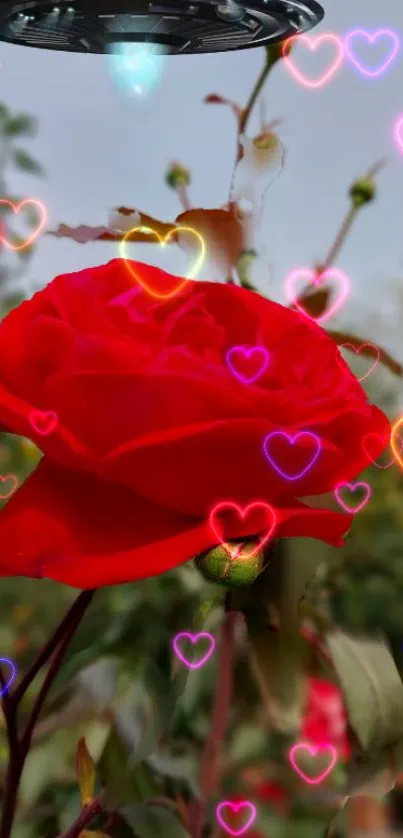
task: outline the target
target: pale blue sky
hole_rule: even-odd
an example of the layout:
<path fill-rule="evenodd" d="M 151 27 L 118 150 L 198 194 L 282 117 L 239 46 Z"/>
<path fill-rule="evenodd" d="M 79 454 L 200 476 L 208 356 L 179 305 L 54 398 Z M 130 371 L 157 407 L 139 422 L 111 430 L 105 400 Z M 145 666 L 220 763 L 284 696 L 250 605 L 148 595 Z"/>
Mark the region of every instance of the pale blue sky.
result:
<path fill-rule="evenodd" d="M 52 52 L 1 44 L 1 98 L 14 109 L 27 110 L 39 119 L 39 135 L 30 148 L 47 168 L 47 177 L 42 180 L 17 175 L 11 189 L 42 199 L 48 208 L 51 228 L 61 223 L 103 225 L 109 209 L 122 203 L 170 221 L 181 210 L 175 194 L 165 186 L 163 178 L 168 162 L 178 159 L 192 170 L 191 200 L 194 206 L 219 206 L 226 202 L 235 151 L 235 119 L 228 109 L 201 103 L 204 96 L 215 91 L 244 104 L 263 61 L 262 49 L 214 55 L 168 57 L 162 85 L 143 104 L 119 91 L 112 80 L 105 57 Z M 275 298 L 286 301 L 281 287 L 287 272 L 298 266 L 311 266 L 314 260 L 323 258 L 348 207 L 346 192 L 352 180 L 382 156 L 388 157 L 388 165 L 379 177 L 379 201 L 364 209 L 337 263 L 350 277 L 353 291 L 335 324 L 356 322 L 372 309 L 385 308 L 388 324 L 370 337 L 398 348 L 400 333 L 397 322 L 392 329 L 394 303 L 391 288 L 400 284 L 403 299 L 403 161 L 393 141 L 393 124 L 403 110 L 403 44 L 398 59 L 380 79 L 364 78 L 347 62 L 322 90 L 306 90 L 298 84 L 283 66 L 276 65 L 265 90 L 267 117 L 284 119 L 279 135 L 288 152 L 284 170 L 269 189 L 260 235 L 265 244 L 271 270 L 260 267 L 262 281 Z M 314 34 L 331 31 L 343 36 L 353 28 L 392 28 L 403 39 L 402 0 L 324 0 L 327 15 Z M 46 284 L 54 275 L 107 261 L 118 254 L 112 244 L 81 245 L 64 240 L 42 237 L 27 276 L 39 284 Z M 294 54 L 307 69 L 310 56 L 299 45 Z M 159 261 L 155 251 L 150 248 L 134 255 L 138 258 Z M 259 108 L 249 128 L 258 128 Z M 182 268 L 183 258 L 179 252 L 177 266 Z"/>

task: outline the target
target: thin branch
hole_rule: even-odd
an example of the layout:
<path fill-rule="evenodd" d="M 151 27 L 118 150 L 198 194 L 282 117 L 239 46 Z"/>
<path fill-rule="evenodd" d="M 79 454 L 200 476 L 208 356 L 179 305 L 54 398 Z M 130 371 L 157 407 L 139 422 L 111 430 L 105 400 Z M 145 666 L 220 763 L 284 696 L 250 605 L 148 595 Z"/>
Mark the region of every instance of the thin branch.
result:
<path fill-rule="evenodd" d="M 353 204 L 349 209 L 346 215 L 324 262 L 320 264 L 320 273 L 325 272 L 334 262 L 346 240 L 355 219 L 361 207 L 357 206 Z M 380 160 L 371 167 L 364 176 L 364 179 L 372 179 L 385 165 L 385 160 Z"/>
<path fill-rule="evenodd" d="M 80 834 L 94 819 L 96 817 L 104 811 L 104 801 L 105 793 L 103 790 L 99 796 L 80 812 L 80 814 L 71 826 L 64 832 L 57 837 L 59 838 L 77 838 Z"/>
<path fill-rule="evenodd" d="M 57 673 L 68 646 L 95 592 L 91 590 L 82 592 L 71 607 L 39 654 L 37 658 L 15 691 L 8 694 L 6 702 L 7 710 L 5 716 L 8 740 L 11 744 L 9 758 L 4 787 L 3 802 L 0 825 L 0 838 L 10 838 L 17 806 L 20 781 L 24 766 L 30 747 L 34 728 L 51 685 Z M 53 652 L 54 656 L 44 681 L 35 702 L 24 733 L 21 739 L 18 738 L 16 720 L 17 712 L 21 699 L 37 673 L 51 656 Z"/>
<path fill-rule="evenodd" d="M 3 692 L 1 697 L 3 713 L 6 723 L 6 731 L 10 752 L 16 747 L 17 743 L 16 718 L 15 706 L 13 704 L 7 688 L 7 682 L 3 674 L 0 663 L 0 682 Z"/>
<path fill-rule="evenodd" d="M 57 645 L 63 637 L 67 628 L 79 613 L 83 616 L 94 595 L 95 590 L 86 590 L 81 592 L 60 622 L 51 636 L 11 696 L 14 704 L 18 704 L 20 700 L 35 677 L 38 672 L 51 656 Z"/>
<path fill-rule="evenodd" d="M 271 67 L 271 60 L 269 51 L 266 51 L 266 59 L 263 67 L 252 90 L 246 105 L 242 112 L 238 122 L 237 145 L 237 154 L 232 173 L 229 194 L 229 201 L 231 204 L 233 190 L 234 186 L 237 166 L 241 158 L 240 151 L 240 140 L 245 131 L 254 106 L 259 95 L 263 87 Z"/>
<path fill-rule="evenodd" d="M 57 650 L 51 662 L 43 683 L 35 702 L 26 727 L 21 740 L 25 749 L 28 751 L 31 742 L 33 731 L 51 686 L 59 670 L 65 654 L 82 619 L 85 613 L 84 611 L 80 614 L 78 614 L 59 645 Z"/>
<path fill-rule="evenodd" d="M 272 63 L 269 51 L 267 51 L 265 63 L 259 76 L 252 90 L 248 101 L 245 108 L 242 113 L 239 123 L 239 128 L 238 133 L 240 137 L 245 131 L 254 106 L 265 82 Z"/>
<path fill-rule="evenodd" d="M 187 211 L 191 210 L 192 206 L 189 198 L 187 186 L 184 184 L 182 184 L 177 187 L 177 194 L 184 210 Z"/>
<path fill-rule="evenodd" d="M 234 647 L 235 649 L 235 627 L 238 617 L 238 611 L 226 611 L 221 636 L 220 656 L 218 663 L 218 679 L 213 710 L 211 730 L 202 757 L 199 781 L 200 793 L 200 800 L 193 805 L 191 814 L 192 828 L 192 835 L 196 838 L 200 838 L 203 831 L 206 805 L 211 794 L 217 791 L 220 778 L 220 759 L 227 727 L 232 693 Z"/>
<path fill-rule="evenodd" d="M 323 263 L 320 264 L 319 273 L 324 273 L 334 262 L 338 254 L 346 240 L 356 216 L 359 211 L 359 208 L 353 204 L 349 209 L 335 238 L 335 239 Z"/>

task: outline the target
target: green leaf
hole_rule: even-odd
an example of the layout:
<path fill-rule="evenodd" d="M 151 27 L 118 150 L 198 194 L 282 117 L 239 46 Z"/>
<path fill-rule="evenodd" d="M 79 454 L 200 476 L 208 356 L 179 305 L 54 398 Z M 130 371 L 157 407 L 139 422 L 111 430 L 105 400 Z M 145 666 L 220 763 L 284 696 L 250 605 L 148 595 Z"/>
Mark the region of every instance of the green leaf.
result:
<path fill-rule="evenodd" d="M 143 729 L 140 739 L 136 745 L 134 756 L 136 762 L 140 762 L 156 750 L 161 738 L 180 710 L 187 681 L 189 677 L 189 672 L 183 665 L 175 676 L 168 679 L 150 662 L 145 678 L 147 686 L 151 686 L 154 697 L 152 703 L 152 708 Z"/>
<path fill-rule="evenodd" d="M 31 174 L 42 175 L 44 171 L 41 165 L 34 160 L 29 154 L 22 149 L 13 149 L 12 156 L 13 156 L 14 164 L 21 170 Z"/>
<path fill-rule="evenodd" d="M 267 752 L 266 746 L 260 726 L 245 724 L 237 728 L 233 735 L 231 745 L 228 753 L 235 763 L 253 762 L 264 757 Z"/>
<path fill-rule="evenodd" d="M 348 778 L 345 790 L 345 794 L 349 796 L 362 796 L 383 797 L 394 787 L 396 779 L 396 773 L 393 767 L 393 760 L 396 754 L 392 754 L 389 750 L 385 749 L 381 751 L 374 750 L 364 755 L 361 759 L 351 762 L 348 767 Z"/>
<path fill-rule="evenodd" d="M 130 751 L 115 727 L 113 727 L 109 736 L 98 765 L 99 772 L 107 793 L 109 806 L 116 806 L 127 805 L 138 801 L 142 802 L 154 798 L 163 792 L 163 783 L 145 763 L 134 765 Z"/>
<path fill-rule="evenodd" d="M 21 136 L 35 136 L 37 132 L 37 124 L 34 118 L 27 114 L 22 113 L 18 115 L 10 118 L 6 120 L 3 129 L 5 134 L 10 137 Z"/>
<path fill-rule="evenodd" d="M 8 119 L 9 119 L 9 111 L 7 107 L 4 104 L 0 104 L 0 120 L 4 121 Z"/>
<path fill-rule="evenodd" d="M 396 743 L 403 738 L 403 685 L 386 641 L 382 638 L 355 637 L 336 629 L 326 634 L 325 641 L 330 651 L 335 669 L 346 700 L 350 725 L 354 731 L 360 744 L 364 751 L 375 749 L 379 751 Z"/>
<path fill-rule="evenodd" d="M 104 707 L 112 702 L 116 692 L 119 665 L 117 660 L 104 658 L 88 666 L 78 674 L 77 680 L 91 696 L 100 707 Z"/>
<path fill-rule="evenodd" d="M 7 241 L 12 244 L 14 248 L 19 248 L 15 253 L 21 258 L 29 259 L 32 254 L 34 248 L 32 244 L 26 246 L 27 237 L 25 237 L 10 231 L 7 231 Z"/>
<path fill-rule="evenodd" d="M 141 805 L 130 807 L 121 810 L 125 819 L 135 832 L 137 838 L 188 838 L 188 833 L 174 813 L 170 809 L 155 805 L 151 806 Z"/>
<path fill-rule="evenodd" d="M 299 730 L 303 705 L 305 697 L 305 656 L 308 652 L 307 645 L 301 637 L 296 598 L 296 591 L 301 595 L 301 589 L 306 580 L 304 573 L 298 580 L 294 579 L 288 550 L 281 541 L 264 571 L 248 589 L 230 592 L 229 599 L 232 608 L 243 612 L 247 624 L 249 645 L 251 656 L 252 671 L 260 691 L 266 715 L 276 730 L 293 735 Z M 290 597 L 290 580 L 295 583 Z M 278 630 L 280 625 L 285 628 Z"/>

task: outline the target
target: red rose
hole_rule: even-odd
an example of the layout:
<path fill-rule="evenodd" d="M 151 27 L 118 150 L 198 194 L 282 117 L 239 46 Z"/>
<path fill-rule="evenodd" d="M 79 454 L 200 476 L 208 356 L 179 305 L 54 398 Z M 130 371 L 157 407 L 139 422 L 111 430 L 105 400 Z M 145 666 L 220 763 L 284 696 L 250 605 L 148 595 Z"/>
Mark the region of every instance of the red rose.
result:
<path fill-rule="evenodd" d="M 7 575 L 45 576 L 82 589 L 156 575 L 185 561 L 216 544 L 208 518 L 213 505 L 228 498 L 242 505 L 261 499 L 276 507 L 276 537 L 303 536 L 318 538 L 337 546 L 351 524 L 351 516 L 305 505 L 298 499 L 332 491 L 338 482 L 352 480 L 368 463 L 360 443 L 366 433 L 388 434 L 389 422 L 377 408 L 369 405 L 361 387 L 340 360 L 336 345 L 317 324 L 298 313 L 234 285 L 189 281 L 181 293 L 167 300 L 156 299 L 135 285 L 123 260 L 113 260 L 107 265 L 61 276 L 6 317 L 0 327 L 0 421 L 4 430 L 31 438 L 45 454 L 35 472 L 11 498 L 0 515 L 1 573 Z M 287 480 L 273 469 L 263 451 L 264 438 L 273 431 L 308 430 L 321 438 L 321 452 L 313 468 L 298 480 Z M 229 367 L 225 356 L 234 345 L 265 346 L 270 354 L 267 368 L 254 383 L 244 384 Z M 34 429 L 29 421 L 33 409 L 57 413 L 58 423 L 49 433 Z M 137 269 L 151 283 L 173 281 L 164 271 L 137 263 Z M 249 519 L 234 521 L 225 538 L 238 538 L 250 534 Z M 289 460 L 307 452 L 302 445 L 289 443 Z M 385 446 L 380 440 L 377 457 Z"/>
<path fill-rule="evenodd" d="M 348 720 L 342 692 L 337 686 L 322 678 L 310 677 L 308 684 L 308 689 L 304 719 L 301 730 L 301 739 L 313 745 L 331 744 L 336 748 L 341 757 L 348 758 L 351 752 L 351 747 L 349 742 L 347 730 Z"/>

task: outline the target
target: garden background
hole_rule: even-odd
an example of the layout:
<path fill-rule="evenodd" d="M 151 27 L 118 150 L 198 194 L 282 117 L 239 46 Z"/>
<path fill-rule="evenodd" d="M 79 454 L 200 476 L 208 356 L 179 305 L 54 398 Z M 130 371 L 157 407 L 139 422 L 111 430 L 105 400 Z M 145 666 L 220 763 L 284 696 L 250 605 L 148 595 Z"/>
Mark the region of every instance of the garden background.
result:
<path fill-rule="evenodd" d="M 48 209 L 48 232 L 61 224 L 109 228 L 113 240 L 118 217 L 134 221 L 137 211 L 168 223 L 190 206 L 226 210 L 232 172 L 237 153 L 237 115 L 228 105 L 202 101 L 213 93 L 245 106 L 266 58 L 264 49 L 226 55 L 169 58 L 160 87 L 142 102 L 116 89 L 102 58 L 48 53 L 1 45 L 0 174 L 4 198 L 39 198 Z M 199 213 L 199 222 L 208 224 L 207 244 L 224 246 L 234 256 L 232 278 L 284 303 L 283 279 L 292 268 L 322 264 L 350 207 L 349 188 L 379 161 L 386 161 L 374 178 L 376 196 L 359 210 L 335 263 L 350 276 L 353 293 L 329 327 L 382 347 L 388 354 L 362 385 L 393 420 L 402 413 L 401 369 L 403 350 L 400 324 L 403 311 L 403 160 L 393 143 L 393 122 L 403 110 L 401 90 L 403 56 L 391 72 L 377 80 L 364 79 L 346 65 L 322 90 L 307 91 L 271 55 L 273 66 L 247 126 L 250 138 L 262 137 L 258 159 L 245 147 L 243 174 L 252 191 L 237 186 L 254 205 L 253 223 L 237 238 L 224 231 L 219 217 Z M 186 707 L 177 719 L 173 714 L 176 697 L 171 690 L 171 637 L 192 625 L 215 627 L 220 619 L 222 593 L 188 565 L 162 577 L 99 591 L 70 651 L 51 701 L 41 718 L 24 775 L 15 838 L 49 838 L 66 829 L 77 814 L 80 801 L 75 772 L 76 745 L 82 735 L 103 777 L 126 784 L 138 838 L 180 838 L 185 833 L 166 805 L 158 806 L 151 822 L 144 800 L 182 799 L 197 785 L 201 754 L 209 731 L 217 671 L 214 663 L 190 674 L 183 686 Z M 399 661 L 403 632 L 402 579 L 403 477 L 397 465 L 383 469 L 372 464 L 364 475 L 372 487 L 372 500 L 357 517 L 345 549 L 337 551 L 307 540 L 286 545 L 286 562 L 297 574 L 303 558 L 305 577 L 322 562 L 323 571 L 313 590 L 342 627 L 385 632 Z M 270 838 L 322 838 L 334 800 L 296 789 L 281 755 L 278 739 L 264 730 L 259 691 L 250 674 L 248 656 L 241 654 L 237 663 L 233 715 L 225 749 L 223 783 L 227 795 L 247 794 L 259 804 L 259 821 L 253 829 Z M 104 262 L 118 254 L 116 242 L 97 239 L 105 233 L 86 232 L 86 245 L 70 239 L 76 234 L 66 229 L 63 236 L 42 235 L 37 244 L 16 254 L 0 252 L 0 288 L 3 313 L 60 273 Z M 0 580 L 0 654 L 12 658 L 22 673 L 76 592 L 46 580 Z M 400 3 L 388 0 L 379 11 L 362 0 L 327 3 L 325 20 L 314 34 L 384 26 L 398 30 Z M 343 837 L 381 835 L 387 823 L 399 828 L 399 790 L 382 803 L 362 796 L 348 805 L 336 828 Z M 15 474 L 20 482 L 35 467 L 40 454 L 29 441 L 1 435 L 0 474 Z M 171 727 L 159 748 L 135 772 L 126 772 L 126 756 L 133 751 L 145 718 Z M 133 258 L 158 262 L 153 244 L 133 245 Z M 187 260 L 173 247 L 163 265 L 181 272 Z M 200 276 L 228 281 L 228 270 L 210 264 Z M 0 714 L 0 783 L 8 755 Z M 359 376 L 368 368 L 368 359 L 350 359 Z M 125 838 L 124 824 L 113 824 L 110 835 Z"/>

